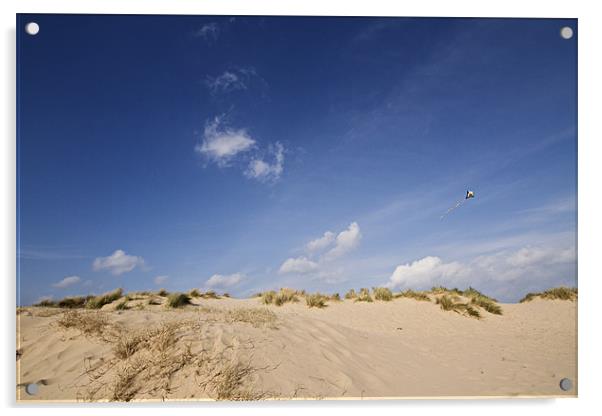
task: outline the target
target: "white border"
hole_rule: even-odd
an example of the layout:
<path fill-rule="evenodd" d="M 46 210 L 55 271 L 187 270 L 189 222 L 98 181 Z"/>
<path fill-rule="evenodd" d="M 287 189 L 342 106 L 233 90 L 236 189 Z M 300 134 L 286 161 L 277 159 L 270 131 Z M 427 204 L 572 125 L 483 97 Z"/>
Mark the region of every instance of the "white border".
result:
<path fill-rule="evenodd" d="M 600 222 L 602 207 L 600 203 L 601 153 L 600 105 L 598 98 L 602 96 L 600 77 L 602 70 L 600 43 L 602 36 L 601 16 L 593 2 L 558 1 L 530 2 L 523 0 L 488 1 L 454 0 L 397 2 L 381 0 L 372 0 L 363 2 L 315 0 L 290 1 L 260 0 L 201 0 L 89 0 L 83 1 L 51 0 L 0 1 L 3 28 L 2 57 L 2 80 L 4 96 L 1 102 L 0 124 L 4 130 L 0 161 L 1 229 L 0 252 L 4 285 L 2 310 L 5 335 L 2 345 L 2 394 L 4 407 L 14 407 L 4 414 L 18 413 L 53 415 L 81 415 L 83 409 L 71 406 L 52 406 L 36 409 L 15 406 L 14 372 L 15 314 L 15 128 L 15 13 L 109 13 L 132 14 L 212 14 L 363 15 L 509 17 L 562 17 L 579 18 L 579 244 L 579 399 L 546 400 L 438 401 L 329 402 L 261 403 L 239 404 L 209 403 L 172 405 L 182 412 L 207 412 L 257 414 L 295 414 L 344 412 L 359 415 L 374 409 L 380 413 L 419 412 L 427 415 L 445 413 L 450 415 L 471 412 L 485 412 L 489 415 L 530 412 L 557 415 L 598 413 L 598 388 L 602 372 L 599 355 L 602 350 L 600 331 L 600 301 L 602 272 L 596 258 L 598 248 L 595 243 L 601 231 Z M 154 404 L 133 404 L 126 409 L 131 414 L 165 414 L 165 408 Z M 122 414 L 125 409 L 121 406 L 96 405 L 85 410 L 85 414 Z"/>

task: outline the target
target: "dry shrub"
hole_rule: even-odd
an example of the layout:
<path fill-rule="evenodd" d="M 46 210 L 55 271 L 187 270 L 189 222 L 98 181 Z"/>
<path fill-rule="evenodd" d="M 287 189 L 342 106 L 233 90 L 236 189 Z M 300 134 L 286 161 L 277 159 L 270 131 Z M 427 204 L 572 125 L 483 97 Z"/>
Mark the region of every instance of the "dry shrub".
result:
<path fill-rule="evenodd" d="M 327 306 L 325 301 L 329 300 L 327 296 L 319 293 L 314 293 L 316 294 L 310 294 L 305 297 L 307 306 L 311 308 L 312 307 L 323 308 Z"/>
<path fill-rule="evenodd" d="M 116 290 L 97 296 L 90 298 L 86 303 L 86 307 L 90 309 L 100 309 L 105 305 L 113 302 L 118 299 L 122 297 L 124 291 L 120 288 L 116 289 Z"/>
<path fill-rule="evenodd" d="M 201 297 L 201 293 L 196 289 L 192 289 L 188 294 L 191 298 L 194 298 Z"/>
<path fill-rule="evenodd" d="M 271 328 L 276 328 L 275 324 L 277 319 L 275 314 L 268 309 L 262 308 L 242 308 L 236 309 L 228 310 L 225 315 L 227 323 L 239 322 L 248 323 L 256 327 L 264 326 Z"/>
<path fill-rule="evenodd" d="M 530 301 L 536 297 L 543 299 L 554 300 L 552 299 L 575 301 L 578 297 L 578 288 L 558 287 L 547 290 L 543 292 L 529 293 L 519 301 L 522 303 Z"/>
<path fill-rule="evenodd" d="M 166 289 L 161 288 L 163 289 L 161 289 L 157 292 L 157 296 L 166 297 L 170 294 L 169 293 Z"/>
<path fill-rule="evenodd" d="M 231 296 L 228 292 L 224 292 L 222 296 L 226 298 L 230 298 Z"/>
<path fill-rule="evenodd" d="M 355 300 L 355 302 L 373 302 L 373 300 L 371 296 L 370 295 L 370 291 L 366 288 L 361 288 Z"/>
<path fill-rule="evenodd" d="M 339 302 L 341 301 L 341 297 L 340 297 L 339 293 L 333 293 L 329 298 L 329 300 L 337 302 Z"/>
<path fill-rule="evenodd" d="M 393 299 L 393 295 L 390 289 L 383 287 L 373 287 L 373 293 L 374 297 L 376 300 L 385 301 L 390 301 Z"/>

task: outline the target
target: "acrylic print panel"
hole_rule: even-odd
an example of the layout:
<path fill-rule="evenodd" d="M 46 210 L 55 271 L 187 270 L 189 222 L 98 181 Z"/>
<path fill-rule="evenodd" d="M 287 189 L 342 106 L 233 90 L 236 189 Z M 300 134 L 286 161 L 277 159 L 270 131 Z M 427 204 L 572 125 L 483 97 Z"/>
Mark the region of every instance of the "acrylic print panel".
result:
<path fill-rule="evenodd" d="M 17 15 L 18 194 L 17 397 L 19 401 L 80 401 L 334 399 L 438 397 L 560 397 L 577 395 L 576 146 L 577 21 L 573 19 L 493 19 L 193 16 L 46 15 Z"/>

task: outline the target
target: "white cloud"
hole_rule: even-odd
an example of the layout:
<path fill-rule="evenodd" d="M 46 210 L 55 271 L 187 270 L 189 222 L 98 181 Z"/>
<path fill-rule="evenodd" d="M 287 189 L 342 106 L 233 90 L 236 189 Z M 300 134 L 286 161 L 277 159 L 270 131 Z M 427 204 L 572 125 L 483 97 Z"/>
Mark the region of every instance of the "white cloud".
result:
<path fill-rule="evenodd" d="M 397 266 L 389 280 L 388 287 L 422 287 L 431 285 L 440 280 L 453 280 L 467 272 L 464 267 L 458 262 L 445 263 L 438 257 L 432 256 L 428 256 L 407 264 Z"/>
<path fill-rule="evenodd" d="M 304 274 L 314 272 L 318 270 L 319 265 L 315 262 L 307 258 L 302 256 L 297 258 L 290 258 L 285 261 L 281 266 L 278 273 L 285 274 Z"/>
<path fill-rule="evenodd" d="M 154 282 L 156 285 L 160 285 L 164 283 L 168 280 L 169 277 L 166 275 L 159 275 L 161 276 L 157 276 L 154 278 Z"/>
<path fill-rule="evenodd" d="M 200 29 L 195 32 L 195 36 L 201 37 L 207 41 L 214 41 L 218 38 L 220 30 L 219 25 L 214 22 L 210 22 L 212 23 L 207 23 L 203 25 Z"/>
<path fill-rule="evenodd" d="M 272 146 L 270 146 L 269 153 L 273 156 L 274 162 L 270 163 L 258 158 L 251 160 L 247 170 L 245 171 L 245 175 L 250 178 L 256 179 L 262 182 L 275 181 L 279 179 L 283 171 L 284 159 L 284 148 L 282 144 L 277 142 Z"/>
<path fill-rule="evenodd" d="M 215 274 L 208 279 L 204 284 L 208 287 L 230 287 L 236 285 L 244 278 L 244 274 L 238 273 L 227 275 Z"/>
<path fill-rule="evenodd" d="M 318 238 L 307 243 L 306 248 L 309 252 L 313 252 L 320 251 L 330 246 L 335 240 L 335 234 L 330 231 L 326 231 L 322 237 Z"/>
<path fill-rule="evenodd" d="M 355 222 L 352 222 L 347 229 L 339 233 L 337 237 L 336 236 L 335 246 L 325 254 L 324 258 L 327 260 L 331 260 L 339 257 L 356 248 L 359 244 L 362 236 L 359 225 Z"/>
<path fill-rule="evenodd" d="M 330 231 L 326 231 L 323 236 L 308 242 L 305 247 L 309 257 L 303 256 L 293 258 L 289 258 L 282 263 L 279 270 L 279 274 L 311 274 L 313 278 L 332 283 L 344 280 L 344 268 L 336 267 L 341 265 L 332 261 L 342 256 L 358 246 L 361 239 L 361 234 L 359 225 L 353 221 L 348 228 L 337 235 Z M 326 253 L 317 259 L 319 252 L 329 249 Z"/>
<path fill-rule="evenodd" d="M 203 143 L 195 145 L 195 151 L 207 157 L 215 162 L 220 166 L 226 166 L 230 160 L 238 154 L 249 150 L 255 145 L 256 141 L 249 136 L 245 129 L 233 129 L 221 126 L 222 122 L 222 117 L 215 117 L 213 121 L 209 122 L 205 125 Z"/>
<path fill-rule="evenodd" d="M 117 250 L 109 256 L 96 258 L 93 263 L 93 271 L 108 270 L 114 275 L 120 275 L 124 273 L 132 271 L 135 267 L 140 267 L 144 265 L 144 258 L 127 254 L 122 250 Z"/>
<path fill-rule="evenodd" d="M 56 283 L 52 284 L 53 287 L 58 288 L 66 288 L 73 285 L 78 283 L 81 281 L 80 277 L 76 276 L 68 276 Z"/>
<path fill-rule="evenodd" d="M 473 286 L 487 286 L 500 287 L 516 282 L 525 287 L 538 282 L 555 281 L 566 271 L 568 266 L 576 261 L 576 254 L 574 248 L 540 247 L 526 247 L 513 251 L 501 251 L 496 253 L 479 256 L 465 263 L 455 261 L 446 263 L 440 257 L 428 256 L 410 263 L 397 266 L 386 285 L 392 288 L 427 288 L 435 285 L 456 286 L 460 287 Z"/>

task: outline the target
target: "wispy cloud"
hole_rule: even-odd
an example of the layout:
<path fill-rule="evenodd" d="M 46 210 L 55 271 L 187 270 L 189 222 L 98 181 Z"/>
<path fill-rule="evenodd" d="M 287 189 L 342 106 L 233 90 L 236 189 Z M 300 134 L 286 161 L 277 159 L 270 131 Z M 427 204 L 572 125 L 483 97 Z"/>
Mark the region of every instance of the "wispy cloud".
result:
<path fill-rule="evenodd" d="M 81 278 L 78 276 L 69 276 L 64 278 L 58 282 L 52 284 L 53 287 L 62 289 L 65 288 L 72 286 L 80 282 Z"/>
<path fill-rule="evenodd" d="M 256 141 L 249 135 L 245 129 L 235 129 L 225 126 L 224 127 L 223 116 L 217 116 L 212 120 L 207 122 L 204 130 L 203 141 L 195 146 L 195 151 L 203 155 L 216 163 L 221 167 L 226 166 L 238 154 L 248 151 L 255 145 Z"/>
<path fill-rule="evenodd" d="M 212 94 L 221 93 L 225 93 L 237 90 L 243 90 L 247 88 L 247 87 L 243 79 L 235 72 L 226 71 L 220 75 L 216 77 L 212 77 L 208 76 L 205 82 Z"/>
<path fill-rule="evenodd" d="M 283 172 L 284 164 L 284 154 L 285 152 L 284 147 L 281 143 L 277 142 L 273 145 L 270 145 L 268 152 L 273 159 L 270 163 L 260 158 L 256 158 L 251 160 L 245 173 L 245 175 L 249 178 L 255 179 L 261 182 L 273 182 L 278 180 Z"/>
<path fill-rule="evenodd" d="M 144 266 L 144 259 L 141 257 L 126 254 L 123 250 L 117 250 L 107 257 L 99 257 L 95 259 L 92 266 L 94 271 L 106 270 L 110 271 L 114 275 L 120 275 L 131 271 L 135 268 Z"/>
<path fill-rule="evenodd" d="M 240 273 L 236 273 L 228 275 L 215 274 L 208 279 L 205 283 L 206 287 L 213 288 L 222 288 L 231 287 L 239 284 L 244 277 L 244 274 Z"/>
<path fill-rule="evenodd" d="M 206 41 L 212 42 L 218 39 L 220 32 L 220 27 L 218 23 L 214 22 L 210 22 L 203 25 L 193 34 L 197 37 L 203 38 Z"/>
<path fill-rule="evenodd" d="M 163 284 L 168 281 L 169 277 L 166 275 L 158 275 L 160 276 L 156 276 L 153 280 L 156 285 L 160 285 Z"/>

